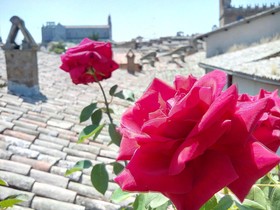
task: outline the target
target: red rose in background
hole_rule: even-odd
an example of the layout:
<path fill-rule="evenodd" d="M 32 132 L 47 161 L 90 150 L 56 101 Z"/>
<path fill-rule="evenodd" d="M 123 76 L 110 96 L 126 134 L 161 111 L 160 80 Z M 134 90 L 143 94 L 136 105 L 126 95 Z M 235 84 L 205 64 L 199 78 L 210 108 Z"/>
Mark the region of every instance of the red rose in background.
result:
<path fill-rule="evenodd" d="M 207 74 L 199 80 L 191 76 L 187 77 L 179 76 L 175 78 L 174 87 L 167 85 L 156 78 L 140 99 L 129 109 L 124 114 L 121 120 L 120 131 L 123 135 L 118 160 L 129 160 L 128 164 L 122 173 L 117 176 L 115 180 L 123 190 L 148 192 L 153 191 L 161 192 L 172 200 L 178 210 L 197 210 L 218 191 L 227 186 L 232 190 L 242 202 L 254 183 L 279 163 L 280 159 L 275 153 L 275 148 L 279 146 L 279 137 L 271 142 L 270 137 L 275 133 L 279 133 L 279 102 L 279 97 L 274 94 L 261 97 L 238 96 L 236 86 L 232 86 L 226 90 L 222 91 L 226 81 L 226 73 L 217 70 Z"/>
<path fill-rule="evenodd" d="M 275 91 L 271 93 L 264 90 L 261 90 L 259 94 L 256 96 L 250 96 L 246 94 L 244 94 L 239 97 L 239 101 L 242 102 L 248 102 L 248 103 L 265 98 L 269 98 L 274 101 L 274 106 L 263 114 L 256 126 L 253 133 L 254 137 L 256 138 L 264 144 L 270 149 L 276 152 L 279 146 L 280 142 L 280 99 L 278 96 L 278 92 L 276 89 Z"/>
<path fill-rule="evenodd" d="M 63 70 L 69 73 L 74 84 L 86 84 L 94 82 L 103 80 L 111 77 L 111 73 L 119 67 L 117 63 L 112 60 L 112 51 L 110 43 L 93 41 L 87 38 L 85 38 L 78 46 L 68 49 L 65 54 L 61 55 L 62 65 L 59 67 Z M 94 77 L 93 72 L 95 75 Z"/>

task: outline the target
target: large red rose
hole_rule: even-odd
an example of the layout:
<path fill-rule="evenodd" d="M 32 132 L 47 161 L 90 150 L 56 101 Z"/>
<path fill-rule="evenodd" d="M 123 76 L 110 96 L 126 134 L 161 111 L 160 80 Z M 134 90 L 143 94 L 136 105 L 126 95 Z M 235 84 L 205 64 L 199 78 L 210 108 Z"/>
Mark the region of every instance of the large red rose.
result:
<path fill-rule="evenodd" d="M 93 41 L 85 37 L 78 46 L 68 49 L 65 54 L 61 55 L 62 65 L 59 67 L 63 70 L 69 73 L 74 84 L 86 84 L 94 82 L 103 80 L 111 77 L 111 73 L 115 70 L 119 68 L 118 64 L 112 60 L 112 51 L 110 43 Z M 95 75 L 94 77 L 93 72 Z"/>
<path fill-rule="evenodd" d="M 120 131 L 123 135 L 118 160 L 129 160 L 128 164 L 122 173 L 117 176 L 115 180 L 123 190 L 144 192 L 153 191 L 161 192 L 172 200 L 178 210 L 197 210 L 217 192 L 226 186 L 230 188 L 242 202 L 256 180 L 263 176 L 279 163 L 280 159 L 269 147 L 271 142 L 268 138 L 272 135 L 258 135 L 256 129 L 262 128 L 267 115 L 273 116 L 274 110 L 279 109 L 279 104 L 276 103 L 276 95 L 245 100 L 238 96 L 235 84 L 223 92 L 226 81 L 226 73 L 216 70 L 198 80 L 191 76 L 187 77 L 179 76 L 175 77 L 175 85 L 172 87 L 159 80 L 155 79 L 140 99 L 122 115 Z M 268 130 L 278 132 L 280 127 L 272 123 Z M 277 141 L 272 141 L 279 147 L 279 135 Z"/>

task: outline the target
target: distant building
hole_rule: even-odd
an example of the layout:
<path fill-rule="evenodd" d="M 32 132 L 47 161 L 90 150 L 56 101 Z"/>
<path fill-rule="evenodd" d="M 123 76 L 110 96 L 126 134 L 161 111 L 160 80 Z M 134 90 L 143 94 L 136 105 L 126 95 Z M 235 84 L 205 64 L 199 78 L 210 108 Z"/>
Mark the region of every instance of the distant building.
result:
<path fill-rule="evenodd" d="M 256 5 L 253 7 L 249 5 L 246 8 L 241 6 L 237 7 L 233 7 L 231 4 L 231 0 L 220 0 L 220 19 L 219 17 L 220 27 L 221 27 L 228 24 L 242 19 L 246 17 L 252 16 L 256 14 L 273 8 L 277 6 L 277 5 L 274 4 L 268 5 L 265 4 L 261 6 Z"/>
<path fill-rule="evenodd" d="M 222 54 L 227 52 L 232 46 L 237 45 L 249 46 L 250 44 L 261 42 L 261 40 L 268 39 L 279 36 L 280 34 L 280 6 L 274 8 L 243 19 L 226 25 L 215 30 L 198 36 L 195 38 L 205 41 L 206 49 L 206 56 L 207 58 Z"/>
<path fill-rule="evenodd" d="M 111 17 L 109 14 L 108 18 L 108 22 L 107 25 L 63 25 L 59 23 L 56 26 L 55 22 L 47 22 L 46 26 L 42 26 L 42 43 L 45 44 L 49 42 L 54 41 L 72 42 L 77 43 L 81 41 L 82 39 L 86 37 L 95 38 L 99 40 L 105 41 L 112 40 L 112 26 Z"/>

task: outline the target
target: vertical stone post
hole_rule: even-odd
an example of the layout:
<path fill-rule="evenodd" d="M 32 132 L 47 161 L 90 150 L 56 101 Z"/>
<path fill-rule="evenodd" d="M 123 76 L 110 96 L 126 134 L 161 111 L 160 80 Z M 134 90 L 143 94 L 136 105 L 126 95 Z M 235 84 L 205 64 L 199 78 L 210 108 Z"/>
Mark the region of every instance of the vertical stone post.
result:
<path fill-rule="evenodd" d="M 135 61 L 135 55 L 132 51 L 131 49 L 130 49 L 127 54 L 126 56 L 127 58 L 127 70 L 129 73 L 134 74 L 135 72 L 135 64 L 134 59 Z"/>
<path fill-rule="evenodd" d="M 7 41 L 2 47 L 5 53 L 6 65 L 8 85 L 8 91 L 15 94 L 19 95 L 28 96 L 39 94 L 38 76 L 37 53 L 38 47 L 31 35 L 26 28 L 23 20 L 16 16 L 13 16 L 10 20 L 12 23 L 12 25 Z M 24 37 L 21 45 L 18 45 L 15 41 L 15 39 L 19 30 L 21 31 Z"/>

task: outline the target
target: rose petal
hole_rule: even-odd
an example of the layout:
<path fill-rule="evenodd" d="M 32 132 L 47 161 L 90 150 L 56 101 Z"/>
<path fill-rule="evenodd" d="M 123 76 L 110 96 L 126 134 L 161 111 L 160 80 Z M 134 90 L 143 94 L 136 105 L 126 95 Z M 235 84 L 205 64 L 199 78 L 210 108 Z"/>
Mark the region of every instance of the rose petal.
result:
<path fill-rule="evenodd" d="M 156 152 L 152 153 L 150 149 L 144 151 L 148 153 L 138 152 L 138 150 L 129 165 L 115 180 L 120 185 L 123 190 L 144 192 L 151 191 L 157 191 L 161 192 L 170 198 L 178 210 L 195 210 L 197 209 L 210 198 L 211 198 L 213 194 L 238 178 L 227 156 L 213 151 L 209 151 L 199 158 L 187 164 L 186 169 L 181 174 L 174 176 L 168 176 L 166 168 L 169 159 L 168 154 L 163 152 L 162 155 L 154 155 L 160 153 Z M 160 148 L 160 150 L 166 151 L 167 148 Z M 169 148 L 172 152 L 172 147 Z"/>
<path fill-rule="evenodd" d="M 239 177 L 239 178 L 228 186 L 241 201 L 243 201 L 252 186 L 259 178 L 263 176 L 267 173 L 275 166 L 280 162 L 280 157 L 271 151 L 266 148 L 261 144 L 257 142 L 249 141 L 245 148 L 241 150 L 235 151 L 231 154 L 231 160 L 234 167 Z"/>
<path fill-rule="evenodd" d="M 197 80 L 196 78 L 191 75 L 189 76 L 176 75 L 175 78 L 174 85 L 176 90 L 180 93 L 182 92 L 187 93 L 189 92 Z"/>
<path fill-rule="evenodd" d="M 227 75 L 225 72 L 217 70 L 215 70 L 206 74 L 201 78 L 194 84 L 194 87 L 210 87 L 212 91 L 212 97 L 213 99 L 219 95 L 220 95 L 221 92 L 227 81 Z"/>
<path fill-rule="evenodd" d="M 196 158 L 200 155 L 201 155 L 222 136 L 223 136 L 226 131 L 231 127 L 231 122 L 229 121 L 225 121 L 223 122 L 218 122 L 204 132 L 199 133 L 199 134 L 192 137 L 187 137 L 183 143 L 181 144 L 173 155 L 169 170 L 170 175 L 174 175 L 180 173 L 186 167 L 186 163 Z"/>
<path fill-rule="evenodd" d="M 210 127 L 214 123 L 222 119 L 227 119 L 234 114 L 238 96 L 236 86 L 234 85 L 229 88 L 214 101 L 211 105 L 207 111 L 203 116 L 196 129 L 193 130 L 195 131 L 191 133 L 190 136 L 202 131 Z"/>
<path fill-rule="evenodd" d="M 174 193 L 164 193 L 175 205 L 178 210 L 197 210 L 217 192 L 227 185 L 227 183 L 231 183 L 238 178 L 238 177 L 228 157 L 227 156 L 217 152 L 209 150 L 205 154 L 194 161 L 189 162 L 191 166 L 187 165 L 185 170 L 191 170 L 194 175 L 193 177 L 192 190 L 184 194 Z"/>

